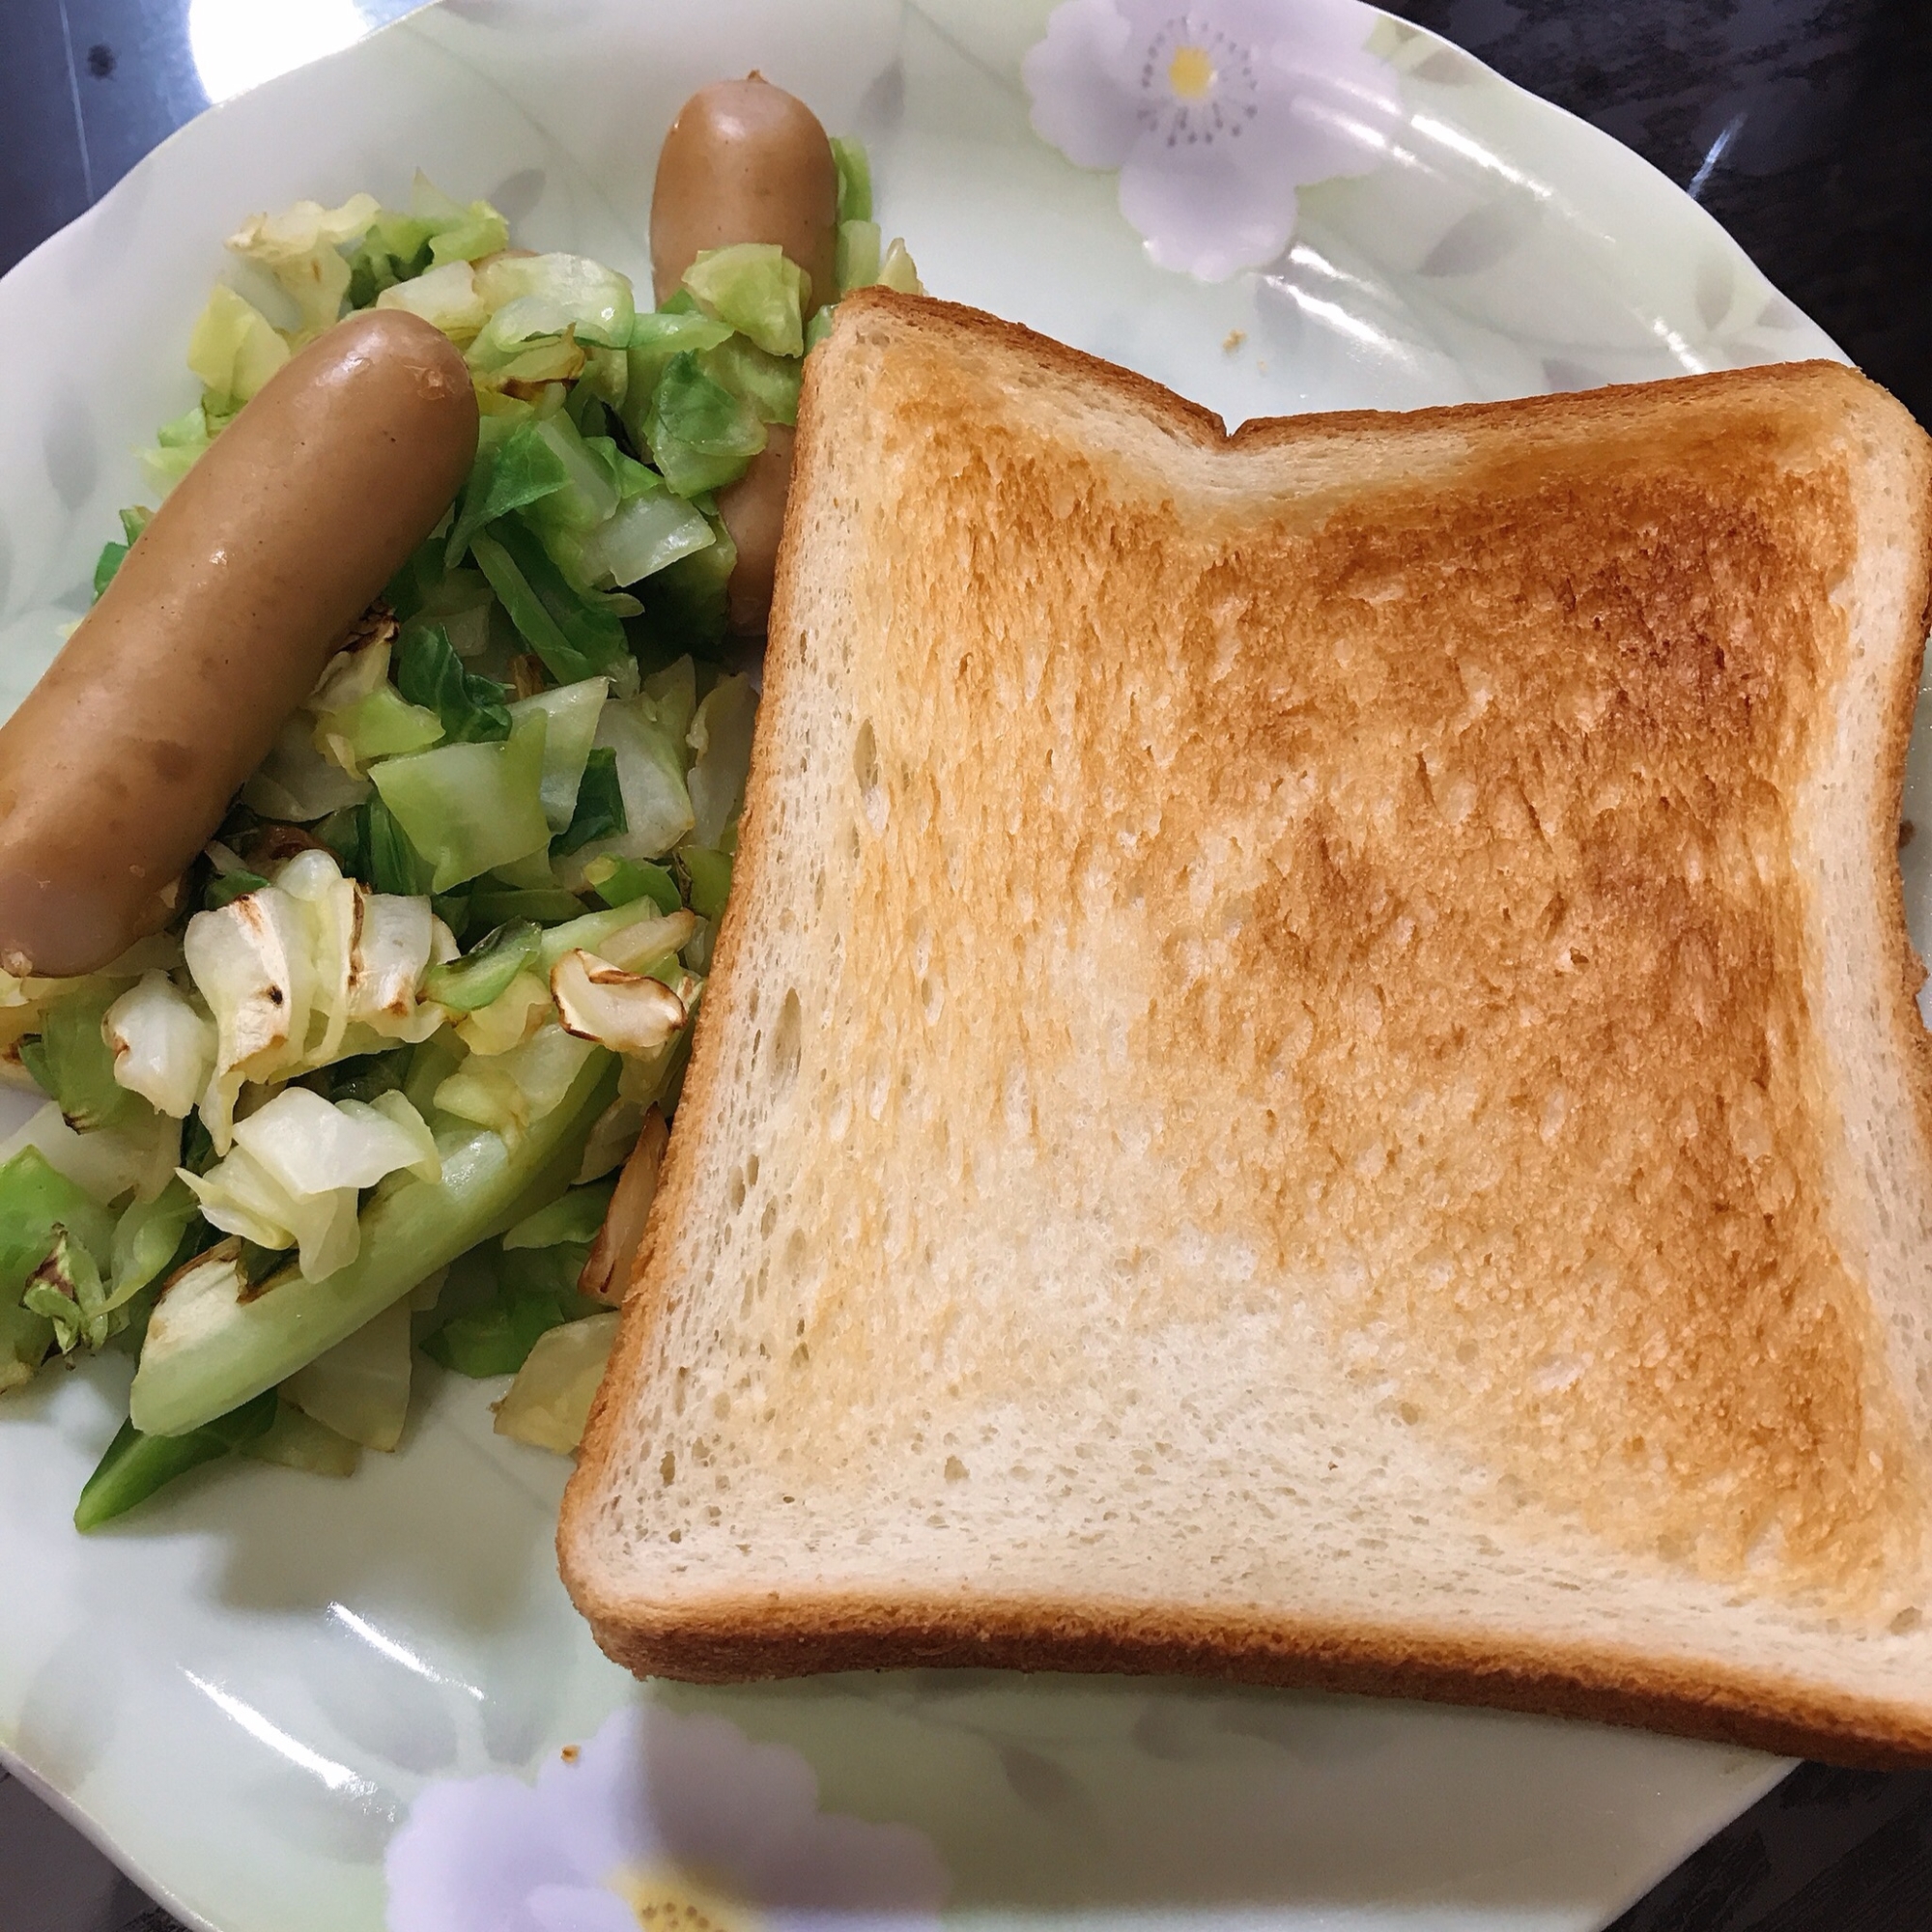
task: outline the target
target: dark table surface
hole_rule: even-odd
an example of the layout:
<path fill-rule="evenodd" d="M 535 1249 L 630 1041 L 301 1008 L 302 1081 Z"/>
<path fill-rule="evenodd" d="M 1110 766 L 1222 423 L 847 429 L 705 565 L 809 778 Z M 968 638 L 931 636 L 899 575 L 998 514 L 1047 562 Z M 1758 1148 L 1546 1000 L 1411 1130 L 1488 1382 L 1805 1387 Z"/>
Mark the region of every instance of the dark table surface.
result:
<path fill-rule="evenodd" d="M 1769 276 L 1923 420 L 1932 424 L 1932 0 L 1395 0 L 1393 10 L 1450 36 L 1506 74 L 1613 132 L 1702 201 L 1734 233 Z M 208 102 L 188 39 L 188 0 L 0 0 L 0 270 L 87 207 L 156 142 Z M 1613 1932 L 1927 1932 L 1932 1926 L 1932 1773 L 1879 1775 L 1805 1765 L 1621 1918 Z M 0 1774 L 0 1932 L 165 1932 L 172 1925 L 70 1831 Z M 372 24 L 409 11 L 412 0 L 357 0 Z M 262 14 L 301 14 L 296 0 L 252 0 Z"/>

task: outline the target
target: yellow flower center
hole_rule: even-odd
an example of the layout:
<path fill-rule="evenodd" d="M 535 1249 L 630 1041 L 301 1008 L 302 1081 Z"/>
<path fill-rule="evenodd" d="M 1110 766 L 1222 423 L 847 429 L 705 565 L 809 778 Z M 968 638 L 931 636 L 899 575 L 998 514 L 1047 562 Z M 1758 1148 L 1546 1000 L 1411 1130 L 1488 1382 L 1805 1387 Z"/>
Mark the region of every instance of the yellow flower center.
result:
<path fill-rule="evenodd" d="M 760 1932 L 760 1915 L 686 1871 L 672 1866 L 656 1866 L 644 1871 L 619 1871 L 606 1882 L 631 1907 L 642 1932 Z"/>
<path fill-rule="evenodd" d="M 1176 49 L 1168 66 L 1168 80 L 1174 94 L 1179 99 L 1190 101 L 1202 99 L 1210 92 L 1217 77 L 1214 66 L 1207 50 L 1199 45 L 1183 44 Z"/>

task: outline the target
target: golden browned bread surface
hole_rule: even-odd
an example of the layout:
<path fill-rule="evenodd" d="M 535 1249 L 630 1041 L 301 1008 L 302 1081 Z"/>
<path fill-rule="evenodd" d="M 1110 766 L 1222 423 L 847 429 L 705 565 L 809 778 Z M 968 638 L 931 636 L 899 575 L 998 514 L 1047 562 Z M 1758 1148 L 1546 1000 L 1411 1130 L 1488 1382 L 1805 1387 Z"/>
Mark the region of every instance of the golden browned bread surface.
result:
<path fill-rule="evenodd" d="M 1236 434 L 1153 386 L 970 311 L 876 295 L 849 304 L 811 362 L 738 878 L 650 1236 L 560 1532 L 565 1577 L 607 1648 L 637 1668 L 710 1677 L 902 1662 L 1201 1669 L 1596 1714 L 1842 1756 L 1931 1755 L 1932 1087 L 1893 854 L 1928 587 L 1927 444 L 1891 399 L 1837 365 L 1804 364 L 1483 408 L 1258 422 Z"/>

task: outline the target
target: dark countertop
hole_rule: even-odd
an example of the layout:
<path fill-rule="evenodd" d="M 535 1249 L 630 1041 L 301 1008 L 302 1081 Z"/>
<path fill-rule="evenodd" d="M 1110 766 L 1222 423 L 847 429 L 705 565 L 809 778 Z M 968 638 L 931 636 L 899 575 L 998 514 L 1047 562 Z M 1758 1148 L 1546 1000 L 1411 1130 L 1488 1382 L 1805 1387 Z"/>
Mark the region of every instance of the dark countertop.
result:
<path fill-rule="evenodd" d="M 1506 74 L 1615 133 L 1699 198 L 1740 240 L 1769 276 L 1923 420 L 1932 423 L 1932 7 L 1924 0 L 1393 0 L 1393 10 L 1450 36 Z M 187 42 L 187 0 L 5 0 L 0 41 L 0 270 L 87 207 L 158 140 L 207 103 Z M 1932 1772 L 1886 1776 L 1807 1766 L 1751 1809 L 1619 1920 L 1614 1932 L 1925 1932 L 1932 1924 Z M 64 1825 L 0 1774 L 0 1932 L 168 1932 L 171 1925 Z M 409 12 L 412 0 L 357 0 L 372 23 Z"/>
<path fill-rule="evenodd" d="M 1932 309 L 1923 288 L 1932 260 L 1932 123 L 1924 109 L 1932 70 L 1932 8 L 1923 0 L 1387 0 L 1394 11 L 1449 36 L 1503 73 L 1610 131 L 1692 193 L 1735 235 L 1773 282 L 1827 330 L 1866 372 L 1891 389 L 1923 422 L 1932 423 Z"/>

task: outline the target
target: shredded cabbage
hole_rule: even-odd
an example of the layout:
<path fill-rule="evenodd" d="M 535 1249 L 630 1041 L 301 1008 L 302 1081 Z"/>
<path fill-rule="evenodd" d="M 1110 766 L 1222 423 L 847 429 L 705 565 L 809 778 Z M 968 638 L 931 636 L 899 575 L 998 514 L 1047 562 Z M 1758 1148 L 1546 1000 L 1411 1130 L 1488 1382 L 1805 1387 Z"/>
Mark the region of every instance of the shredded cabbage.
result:
<path fill-rule="evenodd" d="M 919 295 L 925 293 L 912 259 L 902 239 L 895 238 L 888 246 L 877 278 L 877 284 L 904 294 Z"/>
<path fill-rule="evenodd" d="M 416 625 L 405 636 L 396 673 L 396 688 L 404 697 L 439 722 L 439 734 L 456 743 L 496 741 L 508 737 L 512 724 L 505 688 L 495 679 L 466 670 L 443 627 L 440 624 Z"/>
<path fill-rule="evenodd" d="M 472 539 L 471 552 L 513 624 L 556 681 L 567 683 L 634 663 L 618 613 L 606 602 L 571 583 L 533 529 L 507 516 Z"/>
<path fill-rule="evenodd" d="M 640 694 L 649 701 L 658 724 L 668 736 L 680 746 L 685 746 L 697 704 L 696 665 L 692 657 L 687 654 L 642 681 Z"/>
<path fill-rule="evenodd" d="M 668 495 L 642 495 L 628 500 L 583 539 L 579 552 L 580 566 L 589 582 L 629 585 L 668 567 L 680 558 L 713 544 L 716 538 L 706 518 L 682 498 Z"/>
<path fill-rule="evenodd" d="M 488 203 L 480 200 L 461 205 L 440 190 L 420 169 L 413 175 L 411 213 L 427 230 L 431 262 L 440 265 L 457 260 L 478 261 L 508 246 L 508 228 L 503 216 Z"/>
<path fill-rule="evenodd" d="M 636 310 L 632 286 L 624 275 L 587 258 L 564 252 L 530 256 L 499 256 L 486 263 L 476 277 L 478 297 L 494 312 L 491 327 L 497 327 L 506 311 L 516 311 L 513 327 L 524 335 L 560 335 L 568 328 L 579 341 L 617 349 L 628 347 Z M 512 339 L 505 328 L 498 339 Z"/>
<path fill-rule="evenodd" d="M 377 297 L 375 306 L 380 309 L 405 309 L 424 318 L 461 346 L 474 339 L 489 318 L 489 304 L 478 291 L 474 273 L 469 261 L 455 260 L 434 268 L 415 278 L 394 284 Z"/>
<path fill-rule="evenodd" d="M 319 716 L 348 709 L 386 685 L 389 675 L 393 625 L 376 624 L 355 637 L 329 660 L 309 697 L 304 702 L 304 709 Z"/>
<path fill-rule="evenodd" d="M 179 1157 L 180 1123 L 156 1113 L 129 1126 L 77 1132 L 67 1125 L 57 1105 L 49 1103 L 0 1145 L 0 1165 L 30 1146 L 54 1169 L 104 1206 L 132 1195 L 149 1200 L 161 1193 Z"/>
<path fill-rule="evenodd" d="M 526 1128 L 559 1104 L 590 1055 L 597 1051 L 594 1042 L 573 1037 L 554 1021 L 547 1021 L 518 1045 L 490 1057 L 474 1054 L 436 1091 L 435 1104 L 438 1109 L 497 1132 L 514 1146 Z"/>
<path fill-rule="evenodd" d="M 358 886 L 343 876 L 331 853 L 313 848 L 298 853 L 280 869 L 276 882 L 279 891 L 298 903 L 302 929 L 300 943 L 311 1000 L 306 1030 L 291 1032 L 290 1044 L 295 1065 L 324 1065 L 339 1053 L 348 1023 L 348 983 L 358 911 Z"/>
<path fill-rule="evenodd" d="M 407 1416 L 412 1381 L 411 1308 L 407 1297 L 393 1304 L 295 1374 L 282 1386 L 285 1397 L 308 1416 L 348 1441 L 384 1452 L 393 1451 L 399 1443 Z"/>
<path fill-rule="evenodd" d="M 552 833 L 541 801 L 547 723 L 541 711 L 520 718 L 506 741 L 450 745 L 381 762 L 371 772 L 379 793 L 415 848 L 433 866 L 432 892 L 444 892 L 494 868 L 546 849 Z"/>
<path fill-rule="evenodd" d="M 715 847 L 741 805 L 749 768 L 757 699 L 749 677 L 739 675 L 723 678 L 696 709 L 686 739 L 695 755 L 688 779 L 688 794 L 693 811 L 692 839 L 699 847 Z"/>
<path fill-rule="evenodd" d="M 192 1110 L 213 1069 L 216 1050 L 215 1029 L 163 972 L 151 971 L 105 1010 L 101 1029 L 113 1058 L 113 1078 L 122 1087 L 139 1095 L 164 1114 L 182 1120 Z"/>
<path fill-rule="evenodd" d="M 879 225 L 868 219 L 847 219 L 839 224 L 837 242 L 837 291 L 839 296 L 876 282 L 881 265 L 883 242 Z"/>
<path fill-rule="evenodd" d="M 641 694 L 633 699 L 608 702 L 598 724 L 596 744 L 614 753 L 617 781 L 626 818 L 625 833 L 590 842 L 570 857 L 570 876 L 581 880 L 584 866 L 602 856 L 653 860 L 671 849 L 694 827 L 695 817 L 685 781 L 684 746 L 665 726 L 657 706 Z"/>
<path fill-rule="evenodd" d="M 594 841 L 622 835 L 629 825 L 617 778 L 615 753 L 608 748 L 593 748 L 588 753 L 569 825 L 552 840 L 552 854 L 563 858 Z"/>
<path fill-rule="evenodd" d="M 217 1033 L 215 1066 L 200 1110 L 219 1151 L 226 1149 L 234 1103 L 246 1077 L 267 1077 L 278 1062 L 290 1058 L 289 1043 L 305 1036 L 313 975 L 305 959 L 305 932 L 297 902 L 270 887 L 237 899 L 219 910 L 198 914 L 190 923 L 185 938 L 185 962 L 214 1019 Z"/>
<path fill-rule="evenodd" d="M 275 215 L 253 215 L 228 240 L 227 246 L 234 254 L 267 268 L 296 304 L 303 334 L 314 334 L 336 322 L 352 277 L 349 264 L 341 252 L 342 244 L 362 240 L 381 211 L 373 196 L 359 192 L 332 211 L 305 199 Z M 217 392 L 244 396 L 253 391 L 227 389 L 211 383 Z"/>
<path fill-rule="evenodd" d="M 716 383 L 749 403 L 762 422 L 795 425 L 803 367 L 797 358 L 770 355 L 742 336 L 734 335 L 724 343 L 699 356 L 699 368 Z"/>
<path fill-rule="evenodd" d="M 255 1460 L 312 1474 L 344 1477 L 354 1474 L 359 1463 L 360 1445 L 310 1417 L 284 1395 L 277 1404 L 273 1419 L 265 1434 L 242 1444 L 240 1452 Z"/>
<path fill-rule="evenodd" d="M 303 1278 L 322 1279 L 354 1262 L 359 1250 L 357 1193 L 392 1173 L 405 1170 L 432 1180 L 440 1177 L 440 1157 L 425 1122 L 402 1094 L 390 1093 L 372 1103 L 328 1101 L 301 1087 L 286 1087 L 233 1128 L 234 1148 L 202 1177 L 183 1168 L 179 1177 L 194 1193 L 209 1223 L 273 1251 L 298 1245 Z"/>
<path fill-rule="evenodd" d="M 10 1147 L 0 1166 L 0 1392 L 28 1380 L 56 1342 L 55 1314 L 68 1327 L 70 1348 L 78 1336 L 77 1308 L 43 1311 L 28 1305 L 25 1298 L 31 1279 L 51 1254 L 61 1234 L 86 1250 L 97 1277 L 107 1259 L 113 1222 L 92 1192 L 57 1169 L 37 1147 Z"/>
<path fill-rule="evenodd" d="M 58 1226 L 53 1230 L 49 1250 L 23 1287 L 20 1298 L 22 1309 L 46 1321 L 52 1328 L 55 1349 L 66 1354 L 79 1345 L 98 1349 L 111 1333 L 104 1308 L 106 1293 L 99 1264 L 85 1247 Z"/>
<path fill-rule="evenodd" d="M 357 886 L 360 918 L 352 935 L 346 989 L 348 1021 L 398 1038 L 412 1037 L 419 988 L 442 948 L 454 952 L 454 943 L 422 897 L 369 893 Z M 431 1015 L 440 1024 L 440 1013 Z"/>
<path fill-rule="evenodd" d="M 552 1014 L 547 981 L 521 965 L 500 991 L 463 1014 L 456 1032 L 474 1059 L 499 1056 L 524 1043 Z"/>
<path fill-rule="evenodd" d="M 204 406 L 199 404 L 157 431 L 156 447 L 138 450 L 137 457 L 149 485 L 163 498 L 172 490 L 207 447 L 212 434 Z"/>
<path fill-rule="evenodd" d="M 580 787 L 611 687 L 608 678 L 594 677 L 556 687 L 512 703 L 508 709 L 512 721 L 540 713 L 546 721 L 539 794 L 545 820 L 553 834 L 562 832 L 571 824 Z"/>
<path fill-rule="evenodd" d="M 570 475 L 550 441 L 539 434 L 540 424 L 526 413 L 524 417 L 485 416 L 480 427 L 478 452 L 465 486 L 444 553 L 446 565 L 459 562 L 474 535 L 498 519 L 565 487 Z"/>
<path fill-rule="evenodd" d="M 364 778 L 368 766 L 377 760 L 426 749 L 443 739 L 444 727 L 436 711 L 410 702 L 394 686 L 384 682 L 345 708 L 324 713 L 315 724 L 313 738 L 318 749 L 354 780 Z"/>
<path fill-rule="evenodd" d="M 691 910 L 704 921 L 714 923 L 721 917 L 728 893 L 733 867 L 732 856 L 723 851 L 688 844 L 680 849 L 679 857 L 687 879 Z"/>
<path fill-rule="evenodd" d="M 469 1013 L 493 1004 L 540 954 L 539 927 L 527 920 L 513 920 L 492 930 L 466 955 L 432 969 L 425 980 L 425 992 L 451 1013 Z"/>
<path fill-rule="evenodd" d="M 392 1172 L 407 1170 L 434 1182 L 440 1178 L 440 1161 L 426 1122 L 402 1094 L 390 1092 L 370 1102 L 344 1100 L 331 1103 L 305 1088 L 288 1086 L 235 1127 L 235 1139 L 276 1182 L 295 1195 L 371 1187 Z"/>
<path fill-rule="evenodd" d="M 140 1101 L 116 1080 L 112 1048 L 103 1032 L 103 1015 L 117 996 L 117 986 L 101 978 L 73 984 L 48 1003 L 40 1018 L 40 1039 L 23 1042 L 20 1057 L 40 1087 L 56 1100 L 69 1125 L 81 1130 L 128 1124 L 141 1113 Z"/>
<path fill-rule="evenodd" d="M 298 823 L 310 823 L 365 799 L 369 788 L 366 779 L 353 777 L 316 745 L 313 721 L 299 710 L 283 725 L 268 757 L 243 786 L 242 802 L 268 817 Z"/>
<path fill-rule="evenodd" d="M 856 219 L 869 219 L 872 213 L 872 188 L 869 159 L 862 141 L 849 136 L 831 136 L 831 142 L 838 177 L 838 215 L 841 222 Z"/>
<path fill-rule="evenodd" d="M 608 520 L 618 507 L 619 492 L 611 469 L 588 447 L 567 414 L 560 412 L 536 421 L 530 434 L 550 451 L 565 478 L 560 488 L 530 502 L 527 519 L 540 526 L 556 526 L 582 531 Z"/>
<path fill-rule="evenodd" d="M 615 1183 L 575 1186 L 560 1198 L 516 1224 L 501 1236 L 501 1246 L 507 1251 L 523 1248 L 538 1248 L 565 1242 L 589 1244 L 595 1240 Z"/>
<path fill-rule="evenodd" d="M 436 923 L 425 899 L 370 893 L 357 881 L 344 877 L 330 852 L 310 848 L 287 863 L 273 883 L 192 918 L 184 942 L 186 965 L 215 1022 L 214 1067 L 201 1101 L 201 1114 L 219 1152 L 227 1152 L 235 1105 L 245 1081 L 265 1082 L 328 1064 L 343 1052 L 351 1031 L 390 1038 L 421 1037 L 440 1021 L 440 1010 L 418 1011 L 417 993 L 437 941 Z"/>
<path fill-rule="evenodd" d="M 192 1192 L 177 1178 L 170 1178 L 165 1189 L 149 1201 L 138 1200 L 124 1210 L 114 1225 L 111 1244 L 109 1312 L 126 1305 L 171 1265 L 197 1209 Z"/>
<path fill-rule="evenodd" d="M 724 488 L 742 474 L 750 460 L 765 446 L 766 429 L 755 409 L 707 375 L 693 354 L 673 355 L 659 380 L 641 432 L 658 468 L 672 492 L 687 498 Z"/>
<path fill-rule="evenodd" d="M 579 1445 L 616 1336 L 620 1317 L 614 1311 L 554 1326 L 539 1336 L 505 1397 L 496 1406 L 495 1433 L 559 1454 L 572 1455 Z"/>
<path fill-rule="evenodd" d="M 728 325 L 770 355 L 796 357 L 803 354 L 803 320 L 812 306 L 810 275 L 772 242 L 742 242 L 699 253 L 683 277 L 683 285 L 704 312 Z"/>
<path fill-rule="evenodd" d="M 631 903 L 554 926 L 541 937 L 540 959 L 547 974 L 569 951 L 587 951 L 626 970 L 639 970 L 675 954 L 696 935 L 701 923 L 690 910 L 683 908 L 666 916 Z"/>
<path fill-rule="evenodd" d="M 188 366 L 213 394 L 240 402 L 249 400 L 290 358 L 290 346 L 266 318 L 232 288 L 217 283 L 192 331 L 187 352 Z"/>
<path fill-rule="evenodd" d="M 237 1148 L 201 1177 L 184 1169 L 179 1176 L 197 1197 L 202 1214 L 211 1225 L 271 1251 L 298 1248 L 300 1273 L 307 1279 L 324 1279 L 354 1261 L 358 1245 L 355 1191 L 345 1188 L 327 1195 L 297 1195 L 280 1186 L 246 1151 Z"/>
<path fill-rule="evenodd" d="M 597 1181 L 622 1166 L 635 1146 L 643 1119 L 643 1106 L 621 1095 L 609 1106 L 594 1124 L 587 1138 L 576 1179 L 580 1185 Z"/>
<path fill-rule="evenodd" d="M 901 238 L 882 246 L 882 231 L 876 222 L 864 218 L 842 220 L 838 229 L 837 252 L 838 293 L 841 296 L 859 287 L 881 285 L 908 295 L 924 293 L 913 261 Z"/>

